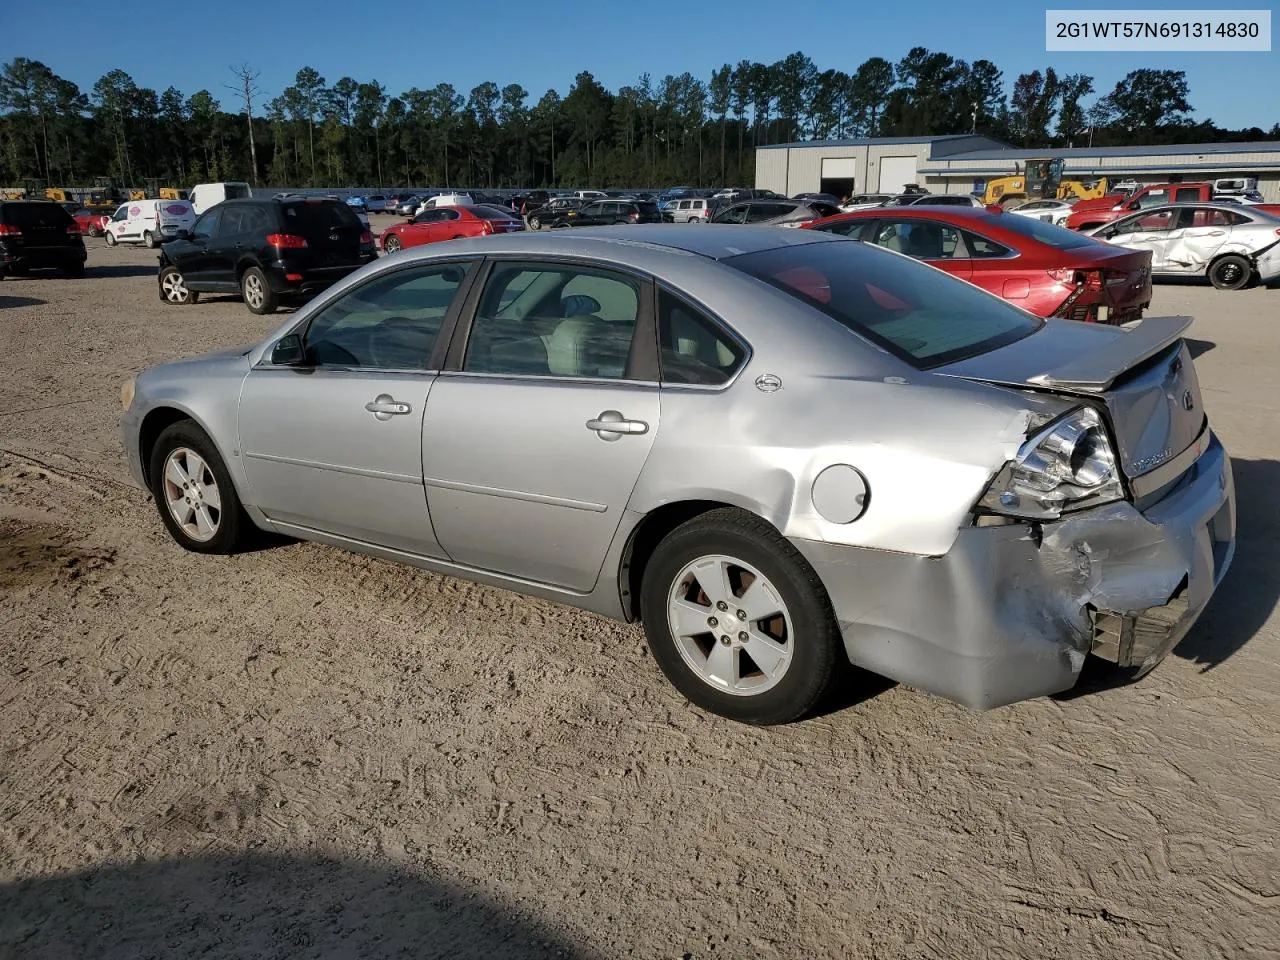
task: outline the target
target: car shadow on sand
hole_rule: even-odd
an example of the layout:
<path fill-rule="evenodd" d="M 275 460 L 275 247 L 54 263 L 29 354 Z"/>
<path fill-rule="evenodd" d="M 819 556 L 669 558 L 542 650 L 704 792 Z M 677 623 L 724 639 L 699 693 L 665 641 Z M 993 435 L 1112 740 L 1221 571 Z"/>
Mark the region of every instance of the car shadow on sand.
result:
<path fill-rule="evenodd" d="M 1237 537 L 1234 561 L 1199 621 L 1172 653 L 1201 666 L 1202 673 L 1215 668 L 1243 648 L 1269 620 L 1280 598 L 1280 506 L 1274 494 L 1280 487 L 1280 461 L 1231 459 L 1237 498 Z M 1056 697 L 1067 699 L 1128 684 L 1136 671 L 1120 669 L 1090 656 L 1076 686 Z"/>
<path fill-rule="evenodd" d="M 263 957 L 373 960 L 392 957 L 473 958 L 574 958 L 584 954 L 538 922 L 484 896 L 467 893 L 440 879 L 391 866 L 315 857 L 243 854 L 112 865 L 0 886 L 0 956 L 19 958 L 91 957 L 108 960 Z"/>
<path fill-rule="evenodd" d="M 138 264 L 115 264 L 111 265 L 94 265 L 86 267 L 85 278 L 127 278 L 149 276 L 153 277 L 158 276 L 158 267 L 154 264 L 150 265 Z"/>
<path fill-rule="evenodd" d="M 36 306 L 43 305 L 48 301 L 36 298 L 23 296 L 6 296 L 0 295 L 0 309 Z"/>

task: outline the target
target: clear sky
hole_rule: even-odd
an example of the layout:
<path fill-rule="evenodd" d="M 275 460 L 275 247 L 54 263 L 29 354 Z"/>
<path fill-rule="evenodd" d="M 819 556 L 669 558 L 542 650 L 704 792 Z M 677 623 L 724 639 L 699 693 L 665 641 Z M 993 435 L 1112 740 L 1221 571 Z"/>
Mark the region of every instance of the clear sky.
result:
<path fill-rule="evenodd" d="M 1186 70 L 1196 117 L 1232 127 L 1256 125 L 1265 130 L 1280 120 L 1280 53 L 1045 53 L 1044 9 L 1072 6 L 1063 0 L 1048 3 L 921 0 L 908 4 L 857 0 L 646 0 L 632 4 L 606 0 L 499 0 L 445 3 L 428 0 L 265 0 L 215 0 L 209 4 L 169 5 L 151 0 L 0 0 L 0 62 L 19 56 L 40 60 L 87 91 L 101 74 L 119 66 L 140 84 L 160 91 L 172 84 L 187 94 L 205 87 L 228 107 L 234 103 L 228 66 L 246 62 L 261 72 L 260 84 L 269 98 L 291 83 L 299 66 L 314 65 L 330 84 L 343 76 L 382 82 L 391 94 L 448 82 L 464 95 L 479 82 L 520 83 L 529 91 L 531 105 L 550 87 L 565 94 L 577 72 L 586 69 L 612 91 L 647 71 L 655 77 L 689 71 L 706 81 L 714 67 L 745 58 L 770 63 L 799 48 L 820 67 L 851 71 L 870 55 L 895 61 L 916 44 L 969 60 L 988 58 L 1003 70 L 1007 87 L 1020 72 L 1046 67 L 1094 75 L 1096 89 L 1107 93 L 1128 71 L 1142 67 Z M 1196 3 L 1125 1 L 1124 8 L 1196 8 Z M 1260 3 L 1220 5 L 1201 0 L 1199 8 L 1264 7 Z M 1078 7 L 1105 8 L 1096 0 L 1083 0 Z"/>

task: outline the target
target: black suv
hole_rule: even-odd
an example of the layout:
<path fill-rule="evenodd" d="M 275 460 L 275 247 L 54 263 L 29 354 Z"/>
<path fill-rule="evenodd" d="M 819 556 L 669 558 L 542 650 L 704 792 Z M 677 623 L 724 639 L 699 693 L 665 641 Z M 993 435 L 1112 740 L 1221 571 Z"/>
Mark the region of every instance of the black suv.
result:
<path fill-rule="evenodd" d="M 200 292 L 239 293 L 253 314 L 271 314 L 283 299 L 325 288 L 377 257 L 372 236 L 345 202 L 327 198 L 226 200 L 203 213 L 191 228 L 163 244 L 159 262 L 159 293 L 161 300 L 176 304 L 194 303 Z"/>
<path fill-rule="evenodd" d="M 70 277 L 82 277 L 87 255 L 79 227 L 70 214 L 59 204 L 45 200 L 0 201 L 0 279 L 6 274 L 23 275 L 33 268 L 57 268 Z"/>
<path fill-rule="evenodd" d="M 659 223 L 663 222 L 663 217 L 657 205 L 651 202 L 606 199 L 593 201 L 577 210 L 570 210 L 556 217 L 550 224 L 554 227 L 570 227 L 614 224 Z"/>

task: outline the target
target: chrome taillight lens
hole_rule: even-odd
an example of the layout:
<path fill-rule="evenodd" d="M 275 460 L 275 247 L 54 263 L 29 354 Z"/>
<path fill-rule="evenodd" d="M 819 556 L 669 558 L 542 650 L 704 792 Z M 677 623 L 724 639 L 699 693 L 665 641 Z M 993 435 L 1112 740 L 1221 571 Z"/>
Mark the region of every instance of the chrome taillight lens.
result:
<path fill-rule="evenodd" d="M 978 505 L 980 511 L 1027 519 L 1056 519 L 1065 513 L 1122 499 L 1125 495 L 1117 467 L 1115 452 L 1101 417 L 1093 407 L 1079 407 L 1050 424 L 1023 444 L 1014 460 L 1007 463 L 995 477 Z"/>

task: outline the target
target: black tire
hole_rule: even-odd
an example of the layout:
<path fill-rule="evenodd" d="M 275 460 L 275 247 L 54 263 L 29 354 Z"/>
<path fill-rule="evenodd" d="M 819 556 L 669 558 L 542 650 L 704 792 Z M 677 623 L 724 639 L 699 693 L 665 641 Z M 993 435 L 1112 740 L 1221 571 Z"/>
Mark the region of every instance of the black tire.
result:
<path fill-rule="evenodd" d="M 252 525 L 244 511 L 224 463 L 209 437 L 192 420 L 183 420 L 170 425 L 160 435 L 152 452 L 149 465 L 150 486 L 162 521 L 173 539 L 187 551 L 209 554 L 231 554 L 244 544 L 252 530 Z M 165 467 L 170 454 L 183 448 L 193 451 L 203 460 L 217 487 L 220 499 L 220 508 L 217 512 L 216 532 L 209 539 L 201 540 L 188 534 L 178 522 L 169 508 L 166 490 Z"/>
<path fill-rule="evenodd" d="M 279 305 L 279 297 L 270 287 L 263 271 L 255 265 L 246 269 L 241 278 L 241 293 L 246 305 L 251 312 L 258 315 L 267 315 L 275 312 Z"/>
<path fill-rule="evenodd" d="M 96 224 L 91 224 L 86 231 L 91 238 L 97 238 L 101 236 L 101 231 Z"/>
<path fill-rule="evenodd" d="M 142 239 L 146 248 L 153 249 L 157 246 L 154 235 L 151 231 L 144 231 Z"/>
<path fill-rule="evenodd" d="M 384 252 L 391 254 L 398 252 L 401 248 L 401 242 L 398 237 L 393 235 L 385 240 L 383 244 Z"/>
<path fill-rule="evenodd" d="M 117 240 L 114 234 L 109 231 L 105 231 L 104 235 L 107 246 L 113 247 L 117 244 Z"/>
<path fill-rule="evenodd" d="M 706 513 L 675 529 L 658 545 L 644 569 L 641 591 L 641 614 L 654 658 L 670 681 L 689 701 L 719 716 L 751 724 L 768 725 L 787 723 L 807 715 L 830 691 L 840 672 L 843 642 L 827 593 L 816 572 L 798 551 L 767 522 L 741 510 L 726 508 Z M 757 694 L 737 695 L 719 690 L 692 669 L 678 648 L 667 619 L 668 598 L 685 566 L 703 556 L 716 554 L 735 558 L 756 568 L 773 586 L 789 610 L 795 634 L 786 638 L 791 647 L 791 660 L 784 675 L 773 686 Z"/>
<path fill-rule="evenodd" d="M 1234 254 L 1228 254 L 1217 259 L 1210 266 L 1207 276 L 1214 287 L 1221 290 L 1240 290 L 1249 284 L 1253 274 L 1253 267 L 1245 257 Z"/>
<path fill-rule="evenodd" d="M 532 230 L 537 231 L 541 229 L 541 219 L 537 216 L 530 216 L 528 222 L 529 228 Z"/>
<path fill-rule="evenodd" d="M 160 272 L 158 279 L 159 298 L 163 302 L 176 305 L 191 305 L 198 301 L 199 293 L 186 288 L 185 280 L 176 266 L 171 264 L 164 267 Z M 170 276 L 176 276 L 181 283 L 181 288 L 185 295 L 172 299 L 166 289 L 166 278 Z"/>
<path fill-rule="evenodd" d="M 85 264 L 82 262 L 67 263 L 63 268 L 63 272 L 66 277 L 73 279 L 78 279 L 83 277 L 85 272 Z"/>

